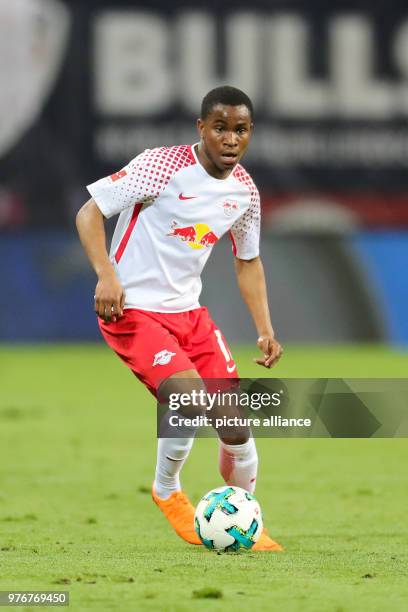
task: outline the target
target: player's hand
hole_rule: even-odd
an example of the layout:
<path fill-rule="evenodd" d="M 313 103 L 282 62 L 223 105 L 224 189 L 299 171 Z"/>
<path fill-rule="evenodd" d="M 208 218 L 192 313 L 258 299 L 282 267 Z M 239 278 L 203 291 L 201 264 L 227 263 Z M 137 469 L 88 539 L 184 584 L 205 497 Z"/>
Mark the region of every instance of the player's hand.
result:
<path fill-rule="evenodd" d="M 259 336 L 257 343 L 258 347 L 263 354 L 263 358 L 254 358 L 254 361 L 258 364 L 263 366 L 269 369 L 270 368 L 277 363 L 283 353 L 283 349 L 278 341 L 272 336 L 269 335 Z"/>
<path fill-rule="evenodd" d="M 97 315 L 108 322 L 110 321 L 115 322 L 123 315 L 123 311 L 125 300 L 125 292 L 119 281 L 114 273 L 100 278 L 96 286 L 94 300 L 94 309 Z"/>

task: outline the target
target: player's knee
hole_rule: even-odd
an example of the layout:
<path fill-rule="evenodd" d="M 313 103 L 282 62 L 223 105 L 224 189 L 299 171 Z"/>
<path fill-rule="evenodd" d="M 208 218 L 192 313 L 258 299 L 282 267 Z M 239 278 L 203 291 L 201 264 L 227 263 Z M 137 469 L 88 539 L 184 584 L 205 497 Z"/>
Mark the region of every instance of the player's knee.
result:
<path fill-rule="evenodd" d="M 218 432 L 219 437 L 222 442 L 229 445 L 238 445 L 247 443 L 250 437 L 250 432 L 249 428 L 234 427 L 228 427 Z"/>
<path fill-rule="evenodd" d="M 197 377 L 183 378 L 170 377 L 164 381 L 160 386 L 158 396 L 160 403 L 167 404 L 174 410 L 176 410 L 184 416 L 192 418 L 202 415 L 205 412 L 207 404 L 206 389 L 204 383 L 201 378 Z"/>

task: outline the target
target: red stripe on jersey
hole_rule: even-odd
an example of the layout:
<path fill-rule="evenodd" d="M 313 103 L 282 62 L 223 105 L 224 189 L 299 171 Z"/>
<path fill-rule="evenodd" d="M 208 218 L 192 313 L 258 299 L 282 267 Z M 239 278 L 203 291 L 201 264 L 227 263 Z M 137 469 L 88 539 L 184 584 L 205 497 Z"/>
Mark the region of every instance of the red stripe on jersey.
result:
<path fill-rule="evenodd" d="M 187 145 L 188 149 L 188 162 L 189 164 L 194 165 L 197 163 L 196 160 L 193 150 L 192 151 L 193 145 Z"/>
<path fill-rule="evenodd" d="M 232 244 L 232 248 L 233 254 L 235 257 L 237 253 L 236 244 L 233 235 L 231 231 L 229 231 L 229 236 Z"/>
<path fill-rule="evenodd" d="M 140 212 L 142 207 L 142 203 L 137 203 L 134 207 L 132 216 L 129 224 L 125 232 L 117 250 L 115 254 L 115 259 L 118 264 L 122 256 L 130 238 L 132 232 L 136 223 Z"/>

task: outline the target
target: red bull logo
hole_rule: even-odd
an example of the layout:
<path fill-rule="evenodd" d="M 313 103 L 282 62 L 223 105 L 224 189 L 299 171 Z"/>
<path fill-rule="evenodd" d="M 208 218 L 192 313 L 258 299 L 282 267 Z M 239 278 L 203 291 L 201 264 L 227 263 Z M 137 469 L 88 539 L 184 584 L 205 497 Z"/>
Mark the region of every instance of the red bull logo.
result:
<path fill-rule="evenodd" d="M 170 232 L 166 236 L 177 237 L 182 241 L 187 243 L 190 248 L 199 249 L 212 246 L 218 241 L 218 237 L 206 223 L 199 223 L 189 226 L 179 226 L 177 222 L 173 221 Z"/>
<path fill-rule="evenodd" d="M 223 209 L 224 213 L 226 217 L 231 217 L 234 213 L 239 211 L 239 202 L 230 200 L 226 200 L 219 204 Z"/>

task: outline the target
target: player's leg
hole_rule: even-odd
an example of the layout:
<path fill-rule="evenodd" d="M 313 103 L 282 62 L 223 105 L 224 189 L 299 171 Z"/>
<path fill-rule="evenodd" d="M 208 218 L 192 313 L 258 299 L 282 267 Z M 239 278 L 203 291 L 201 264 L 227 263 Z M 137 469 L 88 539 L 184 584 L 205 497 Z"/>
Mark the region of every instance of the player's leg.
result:
<path fill-rule="evenodd" d="M 191 544 L 202 544 L 194 530 L 194 509 L 187 496 L 181 489 L 180 480 L 180 472 L 191 450 L 197 428 L 183 425 L 169 427 L 168 417 L 170 410 L 164 416 L 160 425 L 155 478 L 152 490 L 153 499 L 179 535 Z M 193 391 L 205 390 L 201 379 L 196 370 L 192 369 L 177 373 L 167 378 L 160 386 L 158 395 L 160 403 L 166 405 L 171 396 L 180 397 L 181 394 L 187 394 L 191 397 Z M 178 415 L 193 418 L 200 415 L 204 407 L 184 406 L 179 407 Z"/>
<path fill-rule="evenodd" d="M 187 353 L 203 379 L 210 378 L 224 380 L 231 379 L 231 387 L 237 380 L 237 368 L 226 340 L 209 315 L 208 310 L 204 307 L 195 311 L 196 317 L 195 332 L 191 347 L 191 352 Z M 258 457 L 255 442 L 248 428 L 236 429 L 226 428 L 219 430 L 219 469 L 224 481 L 228 484 L 241 487 L 252 493 L 255 488 L 258 465 Z"/>
<path fill-rule="evenodd" d="M 168 419 L 175 413 L 168 411 L 163 418 L 159 433 L 157 461 L 154 488 L 156 495 L 163 499 L 169 498 L 171 494 L 181 490 L 179 474 L 185 462 L 192 447 L 197 428 L 182 424 L 177 426 L 169 427 Z M 204 387 L 197 371 L 192 369 L 176 373 L 169 377 L 160 385 L 159 394 L 160 403 L 168 403 L 168 398 L 174 395 L 178 396 L 182 393 L 190 394 L 194 390 L 199 390 Z M 176 412 L 180 415 L 190 417 L 198 416 L 202 411 L 192 407 L 183 406 Z"/>
<path fill-rule="evenodd" d="M 132 371 L 156 397 L 160 388 L 162 398 L 174 392 L 189 391 L 189 387 L 194 388 L 202 384 L 194 366 L 178 343 L 177 338 L 166 326 L 166 321 L 157 313 L 128 309 L 117 322 L 106 323 L 100 319 L 99 323 L 103 336 L 108 344 Z M 179 431 L 180 436 L 158 440 L 158 455 L 155 481 L 163 496 L 162 500 L 156 493 L 153 486 L 153 499 L 157 503 L 179 535 L 189 542 L 196 544 L 201 544 L 194 530 L 194 509 L 185 494 L 181 492 L 179 482 L 179 473 L 192 446 L 195 430 Z M 182 389 L 176 379 L 183 375 L 184 386 Z M 173 431 L 172 435 L 178 433 Z"/>
<path fill-rule="evenodd" d="M 191 350 L 187 353 L 204 380 L 208 378 L 225 379 L 238 378 L 236 366 L 225 338 L 210 317 L 206 308 L 197 310 L 197 319 L 195 339 Z M 258 466 L 258 457 L 255 442 L 249 431 L 241 430 L 235 433 L 229 430 L 220 432 L 219 441 L 219 468 L 224 481 L 232 486 L 239 486 L 253 493 L 255 488 Z M 252 550 L 259 551 L 279 551 L 283 550 L 279 544 L 270 538 L 265 528 L 257 543 L 253 546 Z"/>
<path fill-rule="evenodd" d="M 254 438 L 249 437 L 248 440 L 240 444 L 231 444 L 224 442 L 220 437 L 219 444 L 219 470 L 226 484 L 243 488 L 252 493 L 254 492 L 256 482 L 258 466 L 258 457 Z"/>

